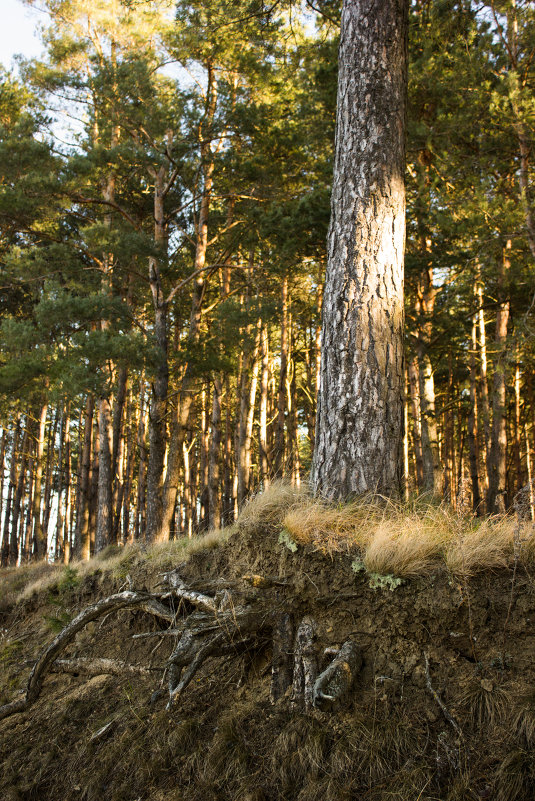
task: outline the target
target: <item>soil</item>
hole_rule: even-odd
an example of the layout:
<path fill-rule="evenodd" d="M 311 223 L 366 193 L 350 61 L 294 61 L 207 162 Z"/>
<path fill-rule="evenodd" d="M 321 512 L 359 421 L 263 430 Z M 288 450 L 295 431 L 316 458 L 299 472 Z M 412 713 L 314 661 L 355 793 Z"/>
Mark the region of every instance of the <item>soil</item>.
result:
<path fill-rule="evenodd" d="M 266 638 L 254 650 L 209 660 L 172 710 L 165 710 L 165 697 L 151 706 L 149 702 L 175 641 L 170 637 L 131 638 L 135 634 L 158 631 L 160 622 L 142 611 L 123 610 L 91 624 L 78 635 L 65 657 L 110 657 L 154 668 L 154 674 L 138 677 L 50 675 L 35 706 L 0 723 L 0 798 L 9 801 L 316 801 L 496 799 L 500 801 L 531 801 L 535 795 L 535 578 L 523 567 L 463 579 L 444 572 L 398 585 L 389 577 L 370 577 L 353 569 L 350 556 L 330 556 L 302 548 L 293 553 L 270 527 L 251 526 L 238 532 L 223 546 L 196 553 L 180 569 L 182 578 L 195 587 L 223 578 L 246 595 L 245 574 L 278 578 L 278 583 L 266 593 L 266 605 L 290 612 L 295 622 L 310 614 L 318 624 L 317 649 L 323 668 L 332 657 L 323 652 L 352 638 L 362 650 L 363 666 L 345 702 L 307 712 L 291 700 L 289 693 L 274 705 L 270 703 L 271 644 Z M 60 625 L 89 603 L 124 588 L 126 576 L 93 575 L 79 583 L 68 571 L 55 588 L 0 608 L 0 704 L 14 699 L 25 684 L 32 662 Z M 141 559 L 127 569 L 135 589 L 154 589 L 160 578 L 148 561 Z"/>

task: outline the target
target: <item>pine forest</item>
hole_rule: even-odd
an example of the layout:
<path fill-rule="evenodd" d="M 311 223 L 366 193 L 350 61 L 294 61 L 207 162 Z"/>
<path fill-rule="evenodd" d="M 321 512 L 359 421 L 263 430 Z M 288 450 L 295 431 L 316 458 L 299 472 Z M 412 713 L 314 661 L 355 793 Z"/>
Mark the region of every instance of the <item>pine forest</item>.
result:
<path fill-rule="evenodd" d="M 253 0 L 42 0 L 48 16 L 42 33 L 46 56 L 39 60 L 20 60 L 16 72 L 0 72 L 0 520 L 2 565 L 90 558 L 108 546 L 189 538 L 233 523 L 247 498 L 282 478 L 297 486 L 308 483 L 314 445 L 321 351 L 321 318 L 333 167 L 340 7 L 334 0 L 263 3 Z M 481 518 L 514 509 L 520 498 L 534 519 L 533 481 L 535 438 L 535 209 L 533 149 L 535 130 L 535 7 L 527 0 L 411 0 L 409 12 L 409 70 L 406 173 L 404 491 L 406 499 L 425 494 Z"/>

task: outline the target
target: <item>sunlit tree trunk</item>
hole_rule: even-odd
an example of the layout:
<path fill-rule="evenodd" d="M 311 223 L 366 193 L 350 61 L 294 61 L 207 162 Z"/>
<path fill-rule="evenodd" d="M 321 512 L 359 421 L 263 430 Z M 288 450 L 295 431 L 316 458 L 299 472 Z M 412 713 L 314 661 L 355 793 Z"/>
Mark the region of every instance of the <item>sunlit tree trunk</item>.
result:
<path fill-rule="evenodd" d="M 91 452 L 92 451 L 94 399 L 92 395 L 87 395 L 84 416 L 84 435 L 82 449 L 79 456 L 81 460 L 78 514 L 75 551 L 79 549 L 81 560 L 88 560 L 90 556 L 90 534 L 89 529 L 90 507 Z"/>
<path fill-rule="evenodd" d="M 496 319 L 495 338 L 496 354 L 494 364 L 491 443 L 488 463 L 489 487 L 487 495 L 487 513 L 492 514 L 505 509 L 506 475 L 506 449 L 507 445 L 506 422 L 506 344 L 509 313 L 509 300 L 502 300 L 498 307 Z M 508 241 L 503 251 L 503 256 L 499 278 L 499 289 L 503 295 L 506 273 L 510 266 L 509 253 L 512 242 Z"/>
<path fill-rule="evenodd" d="M 423 467 L 422 444 L 421 414 L 420 403 L 420 386 L 419 367 L 417 358 L 415 357 L 409 362 L 408 371 L 410 394 L 413 439 L 417 485 L 420 490 L 423 486 L 423 478 L 424 472 Z"/>
<path fill-rule="evenodd" d="M 40 407 L 39 416 L 39 423 L 35 454 L 34 486 L 33 491 L 32 506 L 33 528 L 33 548 L 37 559 L 43 559 L 46 554 L 46 539 L 43 531 L 41 511 L 42 485 L 44 450 L 47 412 L 48 410 L 48 401 L 44 400 Z"/>
<path fill-rule="evenodd" d="M 403 275 L 405 228 L 405 127 L 406 105 L 408 4 L 403 0 L 346 0 L 342 14 L 339 67 L 337 126 L 326 283 L 323 304 L 322 371 L 313 466 L 313 482 L 315 493 L 337 499 L 367 492 L 398 494 L 403 492 L 403 415 L 404 373 L 403 344 Z"/>
<path fill-rule="evenodd" d="M 284 276 L 282 283 L 280 329 L 280 362 L 277 398 L 277 416 L 275 428 L 273 463 L 273 469 L 274 475 L 279 477 L 283 475 L 285 470 L 285 419 L 287 394 L 286 387 L 288 364 L 289 336 L 288 323 L 288 277 Z"/>
<path fill-rule="evenodd" d="M 468 437 L 470 460 L 470 469 L 473 511 L 479 515 L 481 512 L 481 499 L 479 475 L 480 453 L 478 434 L 478 412 L 476 355 L 477 351 L 477 319 L 475 315 L 472 319 L 471 336 L 471 343 L 469 363 L 470 367 L 470 411 L 468 419 Z"/>

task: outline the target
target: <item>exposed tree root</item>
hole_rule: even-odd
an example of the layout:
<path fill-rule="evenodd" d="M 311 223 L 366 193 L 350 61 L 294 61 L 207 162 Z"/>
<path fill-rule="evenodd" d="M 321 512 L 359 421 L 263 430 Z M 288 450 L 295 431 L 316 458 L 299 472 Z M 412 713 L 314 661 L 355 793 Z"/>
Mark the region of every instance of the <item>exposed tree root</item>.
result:
<path fill-rule="evenodd" d="M 307 710 L 325 701 L 332 702 L 346 697 L 361 666 L 361 654 L 354 642 L 348 640 L 336 654 L 330 665 L 318 676 L 318 663 L 315 639 L 317 630 L 316 622 L 308 615 L 302 619 L 295 634 L 292 616 L 288 611 L 282 612 L 280 603 L 270 591 L 284 583 L 281 579 L 258 576 L 243 576 L 241 590 L 233 594 L 229 588 L 238 589 L 235 581 L 206 582 L 213 594 L 202 591 L 204 587 L 189 587 L 176 570 L 164 575 L 165 590 L 154 594 L 125 591 L 105 598 L 81 611 L 41 653 L 31 671 L 24 697 L 0 707 L 0 720 L 29 708 L 39 698 L 46 675 L 51 672 L 68 672 L 74 674 L 150 675 L 154 670 L 165 670 L 167 677 L 169 710 L 176 702 L 208 658 L 228 657 L 257 648 L 270 636 L 273 642 L 271 699 L 274 704 L 292 688 L 291 700 L 295 704 L 303 704 Z M 167 623 L 168 629 L 132 635 L 136 638 L 173 635 L 179 639 L 165 665 L 157 668 L 128 664 L 120 660 L 72 658 L 58 659 L 59 655 L 71 644 L 77 633 L 90 622 L 107 614 L 125 608 L 141 609 Z M 152 703 L 164 693 L 161 689 L 152 694 Z M 179 600 L 178 611 L 165 603 Z M 256 588 L 243 593 L 243 583 Z"/>
<path fill-rule="evenodd" d="M 119 676 L 126 675 L 149 675 L 154 671 L 143 666 L 125 663 L 124 661 L 105 658 L 88 659 L 84 658 L 75 658 L 71 659 L 63 659 L 54 661 L 50 668 L 50 672 L 57 673 L 68 673 L 76 675 L 80 674 L 90 676 L 104 675 L 106 674 Z"/>
<path fill-rule="evenodd" d="M 47 647 L 41 654 L 34 665 L 30 674 L 25 694 L 23 698 L 0 707 L 0 720 L 14 714 L 24 711 L 36 701 L 40 694 L 44 679 L 57 657 L 73 640 L 76 634 L 85 627 L 88 623 L 109 612 L 128 607 L 138 607 L 151 614 L 170 622 L 174 620 L 175 616 L 174 612 L 160 602 L 159 597 L 131 591 L 124 591 L 103 599 L 87 607 L 74 618 Z"/>
<path fill-rule="evenodd" d="M 351 640 L 347 640 L 327 668 L 320 674 L 315 682 L 313 690 L 313 702 L 316 707 L 323 701 L 333 702 L 343 699 L 348 693 L 362 665 L 362 655 L 355 643 Z"/>
<path fill-rule="evenodd" d="M 429 659 L 427 653 L 424 654 L 426 681 L 427 688 L 430 693 L 440 708 L 443 714 L 446 719 L 460 736 L 462 736 L 462 731 L 459 725 L 455 719 L 450 713 L 438 694 L 432 686 L 429 667 Z"/>
<path fill-rule="evenodd" d="M 317 674 L 317 659 L 315 641 L 317 625 L 313 618 L 307 616 L 301 621 L 296 634 L 294 652 L 293 690 L 292 699 L 295 703 L 304 699 L 305 709 L 311 709 L 314 704 L 314 686 Z"/>

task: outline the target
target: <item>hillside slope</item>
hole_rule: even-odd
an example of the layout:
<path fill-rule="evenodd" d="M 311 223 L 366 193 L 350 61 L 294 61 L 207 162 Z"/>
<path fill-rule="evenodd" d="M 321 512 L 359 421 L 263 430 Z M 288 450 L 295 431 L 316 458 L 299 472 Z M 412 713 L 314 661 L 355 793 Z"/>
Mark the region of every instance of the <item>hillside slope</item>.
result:
<path fill-rule="evenodd" d="M 288 613 L 295 628 L 305 616 L 318 626 L 314 646 L 321 672 L 344 642 L 355 642 L 362 660 L 348 694 L 334 703 L 326 702 L 308 710 L 288 692 L 271 704 L 272 639 L 261 626 L 255 640 L 207 660 L 169 711 L 164 695 L 149 703 L 177 638 L 160 634 L 168 625 L 140 609 L 123 609 L 97 619 L 81 630 L 61 658 L 91 660 L 106 658 L 145 668 L 141 673 L 86 675 L 81 671 L 50 673 L 34 706 L 0 722 L 0 748 L 3 763 L 0 797 L 9 801 L 101 801 L 280 801 L 342 801 L 346 799 L 492 799 L 512 801 L 535 797 L 535 585 L 528 563 L 463 577 L 439 568 L 429 574 L 400 582 L 393 576 L 372 576 L 359 569 L 353 553 L 323 553 L 311 545 L 298 547 L 276 522 L 248 521 L 189 550 L 173 545 L 156 556 L 134 548 L 94 562 L 91 570 L 31 568 L 1 574 L 0 704 L 19 698 L 35 656 L 80 609 L 126 587 L 155 591 L 166 568 L 179 567 L 181 579 L 191 588 L 231 587 L 235 598 L 261 597 L 265 599 L 266 615 Z M 177 610 L 179 620 L 192 613 L 192 605 L 185 600 Z M 42 575 L 33 592 L 27 589 L 38 571 Z"/>

